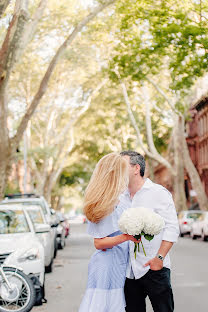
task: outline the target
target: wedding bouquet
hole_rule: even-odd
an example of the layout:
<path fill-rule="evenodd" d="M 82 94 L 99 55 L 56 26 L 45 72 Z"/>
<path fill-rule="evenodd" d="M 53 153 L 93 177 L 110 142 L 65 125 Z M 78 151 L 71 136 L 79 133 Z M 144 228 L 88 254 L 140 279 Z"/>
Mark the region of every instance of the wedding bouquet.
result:
<path fill-rule="evenodd" d="M 165 223 L 162 217 L 156 213 L 151 211 L 150 210 L 143 207 L 137 207 L 135 208 L 130 208 L 124 211 L 121 216 L 118 222 L 120 230 L 124 233 L 127 234 L 134 236 L 137 240 L 140 240 L 143 235 L 146 240 L 150 241 L 155 237 L 153 236 L 159 234 L 164 227 Z M 136 260 L 136 255 L 137 247 L 139 252 L 139 243 L 135 243 L 134 254 L 135 252 L 135 258 Z M 141 242 L 143 250 L 143 251 L 146 257 L 146 253 L 143 244 L 141 239 Z"/>

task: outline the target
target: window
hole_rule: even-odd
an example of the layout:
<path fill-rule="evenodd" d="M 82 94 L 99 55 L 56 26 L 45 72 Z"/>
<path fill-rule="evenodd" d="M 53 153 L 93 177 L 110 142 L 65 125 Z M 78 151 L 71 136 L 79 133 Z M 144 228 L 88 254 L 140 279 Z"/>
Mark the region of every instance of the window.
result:
<path fill-rule="evenodd" d="M 41 211 L 39 210 L 30 209 L 32 210 L 27 209 L 29 210 L 27 210 L 30 217 L 34 225 L 35 224 L 43 224 L 44 222 L 43 218 L 41 214 Z"/>
<path fill-rule="evenodd" d="M 192 219 L 196 220 L 203 214 L 201 213 L 187 213 L 187 217 L 188 219 Z"/>
<path fill-rule="evenodd" d="M 0 234 L 8 234 L 21 233 L 30 232 L 30 230 L 25 216 L 23 211 L 21 210 L 0 210 Z"/>
<path fill-rule="evenodd" d="M 35 201 L 34 199 L 34 201 L 30 201 L 26 202 L 27 201 L 22 202 L 22 204 L 27 206 L 32 205 L 40 206 L 41 207 L 44 214 L 48 214 L 47 213 L 46 207 L 44 202 L 39 200 Z"/>

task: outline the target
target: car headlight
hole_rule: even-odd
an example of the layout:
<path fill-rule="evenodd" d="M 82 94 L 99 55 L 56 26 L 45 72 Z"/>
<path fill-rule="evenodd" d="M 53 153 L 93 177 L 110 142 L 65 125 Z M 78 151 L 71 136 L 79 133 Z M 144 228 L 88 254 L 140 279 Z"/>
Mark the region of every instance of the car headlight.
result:
<path fill-rule="evenodd" d="M 30 261 L 38 259 L 40 256 L 38 248 L 31 248 L 20 255 L 18 259 L 18 262 Z"/>

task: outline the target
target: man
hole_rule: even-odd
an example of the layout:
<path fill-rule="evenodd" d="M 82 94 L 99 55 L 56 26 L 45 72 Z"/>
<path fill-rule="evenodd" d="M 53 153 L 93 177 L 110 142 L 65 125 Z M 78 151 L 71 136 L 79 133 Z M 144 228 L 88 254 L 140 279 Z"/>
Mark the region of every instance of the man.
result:
<path fill-rule="evenodd" d="M 129 185 L 128 190 L 121 195 L 120 200 L 120 204 L 128 208 L 135 207 L 144 207 L 157 213 L 164 218 L 165 226 L 161 233 L 155 236 L 153 240 L 150 242 L 143 238 L 142 239 L 146 253 L 146 257 L 140 247 L 140 252 L 137 251 L 136 260 L 134 254 L 134 243 L 130 242 L 129 260 L 124 291 L 126 299 L 126 312 L 146 312 L 146 306 L 145 300 L 148 295 L 151 302 L 154 312 L 170 312 L 174 311 L 174 302 L 170 279 L 170 264 L 169 251 L 178 238 L 179 232 L 178 222 L 175 208 L 172 196 L 169 191 L 162 186 L 154 183 L 149 179 L 144 179 L 145 165 L 144 157 L 139 153 L 132 151 L 125 151 L 120 154 L 127 159 L 129 163 Z"/>

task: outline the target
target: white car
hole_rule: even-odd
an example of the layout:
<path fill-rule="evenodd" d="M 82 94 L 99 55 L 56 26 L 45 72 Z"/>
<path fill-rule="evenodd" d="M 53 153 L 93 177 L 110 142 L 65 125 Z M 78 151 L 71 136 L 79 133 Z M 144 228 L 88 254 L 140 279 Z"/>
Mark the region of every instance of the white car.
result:
<path fill-rule="evenodd" d="M 64 226 L 65 219 L 64 218 L 63 214 L 59 212 L 57 212 L 56 215 L 57 219 L 59 224 L 57 228 L 57 237 L 58 245 L 59 249 L 63 249 L 65 247 L 66 241 L 65 243 L 66 235 L 66 230 Z"/>
<path fill-rule="evenodd" d="M 0 206 L 0 264 L 7 265 L 12 265 L 23 270 L 24 273 L 28 275 L 32 274 L 38 277 L 42 286 L 44 285 L 44 276 L 45 272 L 44 259 L 44 249 L 38 238 L 31 221 L 29 216 L 23 207 L 18 206 L 14 207 L 3 205 L 5 206 Z M 38 232 L 44 232 L 48 231 L 48 224 L 47 227 L 41 226 L 35 230 Z"/>
<path fill-rule="evenodd" d="M 44 248 L 45 254 L 45 271 L 48 273 L 52 272 L 53 261 L 54 257 L 54 241 L 53 230 L 49 225 L 49 232 L 39 233 L 37 235 L 42 244 Z M 41 206 L 29 205 L 24 205 L 24 206 L 30 217 L 36 231 L 36 228 L 40 227 L 40 225 L 47 226 L 47 223 L 44 215 L 40 207 Z"/>
<path fill-rule="evenodd" d="M 68 219 L 69 223 L 72 224 L 83 224 L 87 222 L 86 220 L 86 216 L 82 214 L 76 214 L 78 215 L 70 216 Z"/>
<path fill-rule="evenodd" d="M 46 221 L 52 228 L 53 237 L 54 243 L 54 257 L 56 257 L 57 252 L 58 248 L 57 239 L 57 228 L 58 224 L 56 223 L 56 219 L 52 212 L 50 207 L 47 202 L 43 196 L 38 196 L 34 194 L 16 194 L 5 197 L 5 199 L 0 203 L 3 204 L 15 204 L 19 203 L 24 205 L 26 206 L 31 205 L 40 206 L 45 216 Z"/>
<path fill-rule="evenodd" d="M 186 210 L 188 211 L 183 211 L 179 212 L 178 217 L 179 226 L 180 230 L 180 236 L 182 237 L 186 234 L 190 234 L 192 226 L 193 223 L 201 216 L 202 212 L 203 211 L 197 210 Z"/>
<path fill-rule="evenodd" d="M 192 224 L 191 233 L 191 235 L 192 239 L 196 239 L 198 237 L 202 237 L 203 240 L 206 241 L 208 240 L 208 212 L 203 212 L 197 220 L 197 221 Z"/>

